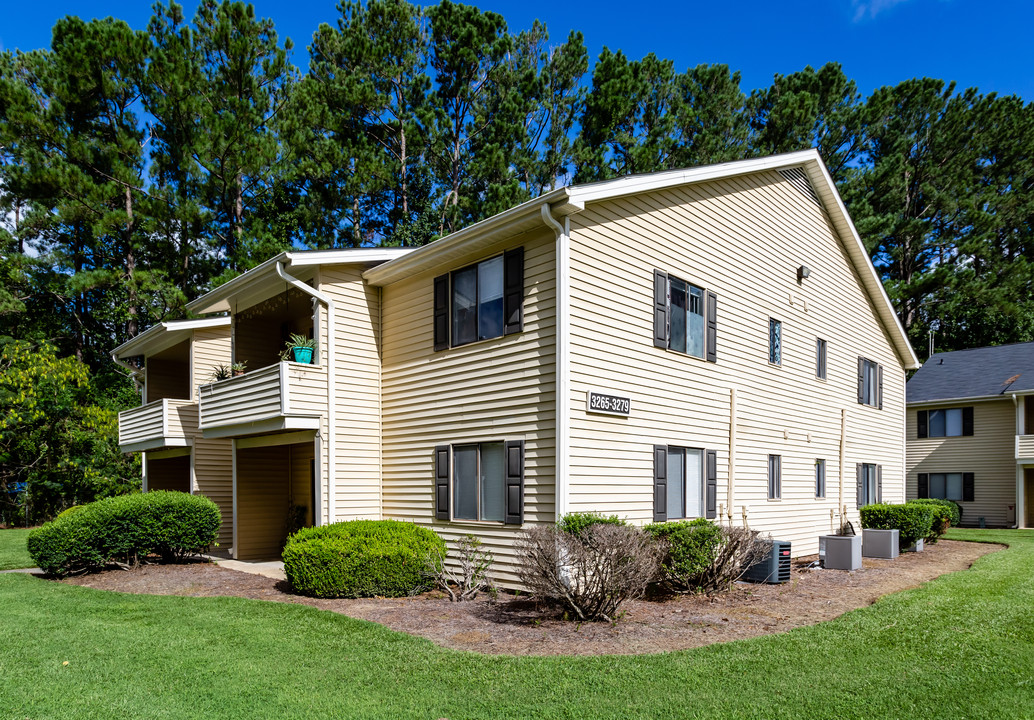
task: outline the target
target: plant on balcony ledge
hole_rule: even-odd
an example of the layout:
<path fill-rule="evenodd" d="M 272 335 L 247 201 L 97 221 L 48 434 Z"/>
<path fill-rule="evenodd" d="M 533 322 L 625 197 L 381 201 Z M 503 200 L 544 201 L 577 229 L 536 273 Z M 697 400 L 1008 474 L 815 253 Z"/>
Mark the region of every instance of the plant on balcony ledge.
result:
<path fill-rule="evenodd" d="M 286 347 L 281 356 L 284 361 L 291 360 L 298 363 L 305 364 L 312 364 L 314 355 L 317 348 L 317 344 L 316 340 L 299 334 L 291 334 L 286 344 Z"/>
<path fill-rule="evenodd" d="M 242 361 L 233 363 L 229 365 L 219 365 L 215 367 L 211 378 L 213 382 L 227 379 L 245 374 L 246 370 L 246 363 Z"/>
<path fill-rule="evenodd" d="M 246 371 L 246 362 L 240 361 L 241 362 L 236 362 L 231 365 L 231 373 L 233 377 L 244 375 Z"/>

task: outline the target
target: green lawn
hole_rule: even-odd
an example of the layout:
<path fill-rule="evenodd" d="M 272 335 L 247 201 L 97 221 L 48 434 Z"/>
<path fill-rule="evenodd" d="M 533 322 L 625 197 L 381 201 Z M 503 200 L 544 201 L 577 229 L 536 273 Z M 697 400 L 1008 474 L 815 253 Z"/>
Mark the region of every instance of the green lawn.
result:
<path fill-rule="evenodd" d="M 25 529 L 0 529 L 0 570 L 23 568 L 35 566 L 26 549 L 26 538 L 29 531 Z"/>
<path fill-rule="evenodd" d="M 0 575 L 0 717 L 9 718 L 464 718 L 864 718 L 880 717 L 923 718 L 1031 717 L 1034 713 L 1034 531 L 959 530 L 952 537 L 1010 543 L 1010 549 L 981 558 L 971 570 L 943 577 L 917 590 L 896 594 L 831 622 L 780 635 L 662 655 L 631 657 L 559 658 L 504 658 L 449 651 L 379 626 L 304 607 L 227 598 L 193 598 L 120 595 L 56 584 L 17 574 Z"/>

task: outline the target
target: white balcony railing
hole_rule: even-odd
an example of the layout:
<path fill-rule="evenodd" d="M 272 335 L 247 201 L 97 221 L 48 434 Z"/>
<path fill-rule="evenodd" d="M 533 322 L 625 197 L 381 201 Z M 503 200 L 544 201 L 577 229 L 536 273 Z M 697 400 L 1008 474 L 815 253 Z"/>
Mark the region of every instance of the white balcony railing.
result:
<path fill-rule="evenodd" d="M 199 387 L 200 427 L 206 437 L 232 437 L 286 429 L 316 429 L 327 407 L 326 372 L 325 367 L 283 362 L 238 376 Z"/>
<path fill-rule="evenodd" d="M 1015 435 L 1015 459 L 1034 459 L 1034 435 Z"/>
<path fill-rule="evenodd" d="M 122 450 L 127 452 L 186 446 L 198 428 L 198 405 L 190 400 L 174 399 L 162 399 L 119 413 L 119 443 Z"/>

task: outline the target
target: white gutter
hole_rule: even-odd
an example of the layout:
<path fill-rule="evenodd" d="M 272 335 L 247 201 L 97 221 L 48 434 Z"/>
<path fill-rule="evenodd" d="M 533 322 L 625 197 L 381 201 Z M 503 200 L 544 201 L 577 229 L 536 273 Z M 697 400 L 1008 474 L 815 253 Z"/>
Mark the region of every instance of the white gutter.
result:
<path fill-rule="evenodd" d="M 327 295 L 289 275 L 284 270 L 284 262 L 278 261 L 275 266 L 277 275 L 291 285 L 326 305 L 328 322 L 326 343 L 328 410 L 327 455 L 327 470 L 326 479 L 328 491 L 327 510 L 328 524 L 334 521 L 335 464 L 336 402 L 335 330 L 336 317 L 334 301 Z"/>
<path fill-rule="evenodd" d="M 570 220 L 565 217 L 563 226 L 552 216 L 549 203 L 542 203 L 540 210 L 542 221 L 554 231 L 556 238 L 555 284 L 556 352 L 555 378 L 556 382 L 555 399 L 556 414 L 555 427 L 555 510 L 557 522 L 568 512 L 568 478 L 570 435 L 570 363 L 569 359 L 570 313 Z"/>
<path fill-rule="evenodd" d="M 142 370 L 133 366 L 119 358 L 117 354 L 113 352 L 111 355 L 113 362 L 129 372 L 135 388 L 138 393 L 142 392 L 143 385 L 141 379 L 143 372 Z"/>

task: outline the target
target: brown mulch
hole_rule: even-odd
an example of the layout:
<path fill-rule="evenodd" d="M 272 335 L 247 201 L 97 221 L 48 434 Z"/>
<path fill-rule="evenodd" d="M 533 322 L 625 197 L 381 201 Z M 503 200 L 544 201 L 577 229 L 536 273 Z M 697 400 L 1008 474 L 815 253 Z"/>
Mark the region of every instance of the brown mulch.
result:
<path fill-rule="evenodd" d="M 785 631 L 830 620 L 846 612 L 872 604 L 886 594 L 915 587 L 942 574 L 967 569 L 980 556 L 1002 548 L 995 545 L 942 540 L 922 553 L 906 553 L 895 560 L 865 559 L 863 569 L 854 572 L 806 569 L 813 557 L 795 561 L 790 582 L 782 585 L 736 584 L 731 591 L 713 598 L 690 596 L 629 602 L 622 606 L 623 615 L 617 623 L 576 623 L 558 618 L 525 597 L 501 593 L 494 602 L 487 594 L 472 602 L 453 603 L 437 591 L 407 598 L 342 599 L 322 600 L 291 595 L 288 583 L 203 563 L 183 565 L 143 565 L 129 571 L 113 570 L 67 579 L 62 582 L 93 588 L 132 593 L 192 596 L 229 596 L 304 604 L 385 625 L 391 629 L 424 637 L 444 647 L 491 654 L 553 655 L 634 654 L 671 651 Z"/>

